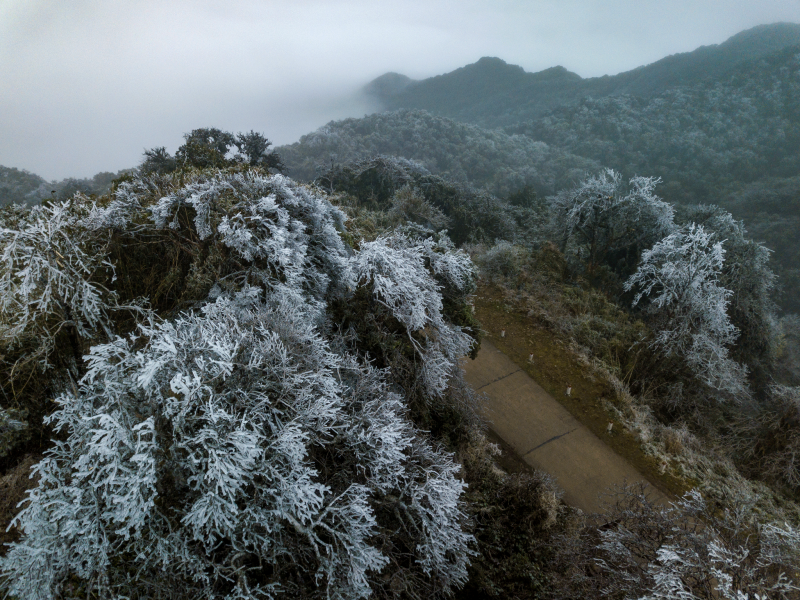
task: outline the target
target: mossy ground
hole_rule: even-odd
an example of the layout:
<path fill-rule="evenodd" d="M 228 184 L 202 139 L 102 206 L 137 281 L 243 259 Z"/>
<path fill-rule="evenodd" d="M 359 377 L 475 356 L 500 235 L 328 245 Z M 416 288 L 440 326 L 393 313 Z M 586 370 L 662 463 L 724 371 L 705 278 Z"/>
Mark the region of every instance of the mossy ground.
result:
<path fill-rule="evenodd" d="M 554 332 L 539 326 L 521 310 L 509 304 L 500 288 L 483 282 L 477 289 L 474 303 L 476 315 L 488 337 L 496 347 L 504 353 L 558 401 L 576 418 L 637 469 L 652 485 L 671 496 L 679 497 L 693 487 L 692 482 L 679 478 L 668 472 L 661 473 L 659 462 L 656 458 L 645 454 L 638 439 L 623 427 L 604 406 L 604 402 L 613 402 L 614 391 L 610 384 L 585 368 Z M 564 395 L 567 383 L 572 385 L 571 397 Z M 608 434 L 606 429 L 609 422 L 615 422 L 612 433 Z M 507 333 L 503 339 L 499 334 L 504 328 Z M 529 362 L 529 355 L 533 353 L 533 361 Z"/>

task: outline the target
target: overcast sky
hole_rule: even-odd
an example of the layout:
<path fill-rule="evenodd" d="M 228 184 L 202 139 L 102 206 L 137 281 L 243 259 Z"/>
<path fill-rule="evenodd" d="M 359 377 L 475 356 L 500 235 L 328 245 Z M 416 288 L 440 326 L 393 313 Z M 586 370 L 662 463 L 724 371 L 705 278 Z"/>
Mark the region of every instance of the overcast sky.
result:
<path fill-rule="evenodd" d="M 363 115 L 371 109 L 355 93 L 363 84 L 390 70 L 418 79 L 447 72 L 486 56 L 496 56 L 533 72 L 559 64 L 585 77 L 616 73 L 703 45 L 719 43 L 737 32 L 759 24 L 786 21 L 800 23 L 800 0 L 227 0 L 223 2 L 178 0 L 0 0 L 0 165 L 27 169 L 49 179 L 90 176 L 104 170 L 114 171 L 138 164 L 143 149 L 163 145 L 173 152 L 192 128 L 212 126 L 233 131 L 256 129 L 278 144 L 291 142 L 332 119 Z"/>

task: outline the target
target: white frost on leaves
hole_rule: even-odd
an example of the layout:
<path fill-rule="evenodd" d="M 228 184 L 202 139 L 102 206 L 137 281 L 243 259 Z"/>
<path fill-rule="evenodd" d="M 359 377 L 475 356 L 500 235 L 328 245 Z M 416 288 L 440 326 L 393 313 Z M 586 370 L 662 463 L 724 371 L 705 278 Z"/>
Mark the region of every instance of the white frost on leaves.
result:
<path fill-rule="evenodd" d="M 80 332 L 103 326 L 107 292 L 92 285 L 90 275 L 105 255 L 73 244 L 86 231 L 92 244 L 111 230 L 173 227 L 179 235 L 191 214 L 198 237 L 224 245 L 240 259 L 247 276 L 236 292 L 217 284 L 203 307 L 163 322 L 152 316 L 127 338 L 109 336 L 84 358 L 86 371 L 79 388 L 59 395 L 50 422 L 61 435 L 36 468 L 40 478 L 15 521 L 23 534 L 0 561 L 8 592 L 15 597 L 59 598 L 70 576 L 93 582 L 108 595 L 123 585 L 131 567 L 156 586 L 165 578 L 198 584 L 207 598 L 274 596 L 284 591 L 280 577 L 298 570 L 308 573 L 330 598 L 364 598 L 371 594 L 370 580 L 390 562 L 375 540 L 388 529 L 377 521 L 381 511 L 399 519 L 409 553 L 444 593 L 466 581 L 473 537 L 463 531 L 461 500 L 464 487 L 452 457 L 426 440 L 406 415 L 405 399 L 390 389 L 385 375 L 342 349 L 334 351 L 323 333 L 325 301 L 332 295 L 346 298 L 361 284 L 373 283 L 375 296 L 404 324 L 423 361 L 422 379 L 431 393 L 442 394 L 457 359 L 470 349 L 471 338 L 443 318 L 441 288 L 465 294 L 475 284 L 470 260 L 445 239 L 418 241 L 399 236 L 366 244 L 353 256 L 339 237 L 345 218 L 322 194 L 282 177 L 253 173 L 203 175 L 147 204 L 142 198 L 165 185 L 141 179 L 121 185 L 114 200 L 104 208 L 88 203 L 78 212 L 65 203 L 37 209 L 3 225 L 4 311 L 21 310 L 29 322 L 68 307 Z M 273 564 L 275 582 L 250 581 L 243 564 Z"/>
<path fill-rule="evenodd" d="M 233 174 L 222 174 L 200 178 L 161 198 L 150 210 L 156 228 L 180 228 L 179 214 L 182 208 L 189 207 L 194 213 L 194 225 L 200 240 L 217 239 L 247 262 L 261 261 L 264 266 L 259 272 L 262 278 L 283 281 L 292 287 L 300 283 L 319 300 L 327 292 L 330 285 L 346 288 L 349 284 L 347 262 L 348 254 L 338 232 L 344 228 L 345 215 L 324 196 L 281 175 L 264 175 L 252 172 Z"/>
<path fill-rule="evenodd" d="M 555 221 L 564 246 L 574 239 L 585 246 L 592 264 L 602 259 L 602 254 L 660 239 L 674 229 L 674 208 L 655 194 L 655 189 L 661 179 L 637 176 L 631 179 L 626 190 L 621 174 L 611 169 L 607 169 L 590 177 L 572 189 L 565 190 L 550 199 Z"/>
<path fill-rule="evenodd" d="M 66 435 L 37 467 L 43 483 L 30 492 L 28 505 L 15 520 L 25 534 L 1 562 L 5 572 L 14 575 L 10 593 L 23 597 L 55 595 L 67 573 L 89 579 L 109 569 L 113 556 L 132 555 L 142 569 L 170 568 L 191 572 L 213 547 L 220 565 L 232 564 L 237 553 L 260 560 L 296 561 L 310 556 L 319 581 L 334 598 L 361 598 L 371 594 L 367 573 L 380 571 L 389 560 L 370 541 L 378 533 L 373 504 L 388 495 L 396 496 L 418 537 L 417 552 L 422 569 L 448 586 L 464 584 L 472 537 L 461 530 L 463 520 L 459 500 L 465 485 L 454 476 L 458 468 L 450 456 L 421 439 L 404 413 L 402 399 L 388 389 L 381 372 L 360 365 L 354 358 L 333 353 L 306 317 L 304 308 L 285 303 L 288 297 L 278 294 L 265 298 L 251 288 L 233 296 L 223 294 L 199 313 L 187 313 L 174 320 L 140 328 L 148 343 L 137 351 L 132 340 L 121 339 L 93 348 L 79 393 L 61 395 L 52 423 Z M 340 469 L 354 469 L 327 482 L 317 466 L 321 454 L 338 453 Z M 159 501 L 159 486 L 173 485 L 181 500 L 168 509 Z M 163 539 L 167 529 L 184 541 L 183 554 L 177 557 Z M 169 444 L 159 446 L 156 438 L 168 432 Z"/>
<path fill-rule="evenodd" d="M 108 333 L 108 314 L 116 305 L 116 296 L 90 278 L 100 269 L 114 270 L 107 261 L 103 245 L 83 226 L 83 219 L 87 217 L 86 206 L 77 199 L 37 206 L 17 216 L 12 223 L 0 222 L 0 341 L 13 347 L 25 335 L 36 329 L 45 359 L 54 337 L 65 326 L 73 326 L 79 335 L 88 337 L 99 332 Z"/>
<path fill-rule="evenodd" d="M 466 255 L 446 250 L 451 256 L 431 259 L 428 255 L 437 253 L 429 242 L 420 242 L 399 234 L 380 237 L 372 242 L 364 242 L 353 260 L 354 277 L 361 285 L 372 284 L 375 298 L 391 311 L 392 315 L 406 327 L 411 341 L 423 361 L 422 378 L 427 391 L 434 396 L 440 396 L 447 387 L 450 376 L 459 358 L 468 353 L 472 345 L 472 338 L 460 328 L 446 322 L 442 313 L 442 298 L 439 285 L 425 264 L 425 258 L 429 259 L 434 269 L 455 287 L 467 286 L 471 281 L 471 266 Z M 414 333 L 423 338 L 423 343 L 414 338 Z"/>
<path fill-rule="evenodd" d="M 596 547 L 602 555 L 595 562 L 608 576 L 604 594 L 615 597 L 636 597 L 640 600 L 660 600 L 714 598 L 729 600 L 764 600 L 800 590 L 782 571 L 797 563 L 797 532 L 790 527 L 766 525 L 754 530 L 752 508 L 747 498 L 740 498 L 735 508 L 721 511 L 708 507 L 699 491 L 693 490 L 668 507 L 651 505 L 642 511 L 642 503 L 620 513 L 618 523 L 600 531 L 601 543 Z"/>
<path fill-rule="evenodd" d="M 431 237 L 416 241 L 422 253 L 427 259 L 434 274 L 440 281 L 445 291 L 451 291 L 460 295 L 466 295 L 474 290 L 476 277 L 475 268 L 469 256 L 465 251 L 455 248 L 452 242 L 444 232 L 435 238 Z"/>
<path fill-rule="evenodd" d="M 632 304 L 637 305 L 646 296 L 649 300 L 649 310 L 660 317 L 661 325 L 654 343 L 668 354 L 673 353 L 684 358 L 698 378 L 711 387 L 729 393 L 735 397 L 747 393 L 746 368 L 732 360 L 728 354 L 728 347 L 736 341 L 739 333 L 726 313 L 732 292 L 717 284 L 723 265 L 725 252 L 721 241 L 715 241 L 713 234 L 707 233 L 702 226 L 692 224 L 666 237 L 644 253 L 637 271 L 625 283 L 625 291 L 638 290 Z"/>

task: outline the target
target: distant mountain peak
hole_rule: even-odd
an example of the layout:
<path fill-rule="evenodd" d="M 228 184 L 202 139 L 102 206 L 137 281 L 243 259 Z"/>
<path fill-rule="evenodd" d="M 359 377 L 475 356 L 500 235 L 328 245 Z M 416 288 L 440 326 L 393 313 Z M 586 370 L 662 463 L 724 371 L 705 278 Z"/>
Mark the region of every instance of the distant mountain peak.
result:
<path fill-rule="evenodd" d="M 743 31 L 734 35 L 719 46 L 729 46 L 743 44 L 759 43 L 763 44 L 767 43 L 773 46 L 777 49 L 790 45 L 800 44 L 800 24 L 785 22 L 780 22 L 776 23 L 759 25 Z"/>
<path fill-rule="evenodd" d="M 378 77 L 369 83 L 363 88 L 364 92 L 379 99 L 383 99 L 400 92 L 407 88 L 414 80 L 402 74 L 394 72 L 389 72 Z"/>
<path fill-rule="evenodd" d="M 502 59 L 497 57 L 487 57 L 482 57 L 475 63 L 468 65 L 468 67 L 479 68 L 510 68 L 516 70 L 522 70 L 522 68 L 516 65 L 510 65 Z"/>
<path fill-rule="evenodd" d="M 569 70 L 562 66 L 559 65 L 531 74 L 540 80 L 569 80 L 578 81 L 582 80 L 581 76 Z"/>

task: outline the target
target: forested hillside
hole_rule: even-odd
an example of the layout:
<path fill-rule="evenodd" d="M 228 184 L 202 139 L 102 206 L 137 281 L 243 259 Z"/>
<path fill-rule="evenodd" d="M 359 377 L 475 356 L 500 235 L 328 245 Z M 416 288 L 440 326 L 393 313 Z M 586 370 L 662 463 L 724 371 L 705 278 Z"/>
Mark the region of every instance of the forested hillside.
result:
<path fill-rule="evenodd" d="M 750 29 L 720 44 L 677 55 L 620 75 L 585 80 L 559 67 L 532 74 L 497 59 L 485 59 L 453 72 L 417 83 L 392 73 L 371 83 L 367 91 L 381 98 L 385 106 L 404 110 L 332 123 L 281 150 L 292 173 L 309 181 L 333 163 L 379 154 L 396 155 L 421 162 L 428 170 L 503 196 L 528 188 L 545 197 L 601 166 L 613 168 L 627 177 L 647 173 L 663 178 L 661 193 L 668 201 L 686 205 L 719 204 L 747 221 L 749 230 L 773 251 L 773 265 L 780 278 L 774 297 L 781 306 L 794 312 L 800 311 L 800 280 L 796 258 L 800 253 L 796 181 L 800 161 L 800 25 L 778 24 Z"/>
<path fill-rule="evenodd" d="M 550 194 L 586 172 L 598 168 L 598 163 L 568 153 L 523 135 L 512 135 L 434 116 L 424 111 L 402 110 L 396 112 L 376 114 L 359 119 L 349 119 L 331 123 L 301 138 L 298 143 L 278 148 L 291 176 L 311 181 L 334 165 L 379 155 L 401 156 L 418 162 L 431 172 L 459 182 L 486 189 L 496 194 L 505 195 L 530 185 L 541 195 Z"/>
<path fill-rule="evenodd" d="M 37 200 L 47 182 L 42 178 L 37 175 L 19 169 L 0 166 L 0 205 L 15 203 L 24 203 Z"/>
<path fill-rule="evenodd" d="M 415 598 L 618 598 L 685 590 L 696 598 L 797 597 L 800 541 L 800 364 L 798 319 L 777 319 L 768 297 L 774 282 L 766 251 L 724 210 L 706 205 L 680 211 L 658 196 L 659 180 L 600 170 L 542 200 L 528 188 L 501 198 L 431 172 L 412 160 L 383 156 L 336 162 L 307 185 L 280 174 L 284 162 L 260 133 L 237 134 L 209 128 L 189 132 L 175 156 L 160 147 L 147 151 L 139 168 L 113 181 L 110 191 L 0 209 L 1 511 L 5 545 L 0 561 L 0 587 L 13 598 Z M 640 488 L 620 489 L 606 512 L 590 518 L 559 501 L 560 491 L 545 473 L 516 468 L 488 438 L 478 396 L 465 382 L 458 363 L 479 351 L 482 327 L 475 317 L 475 295 L 498 297 L 505 313 L 528 321 L 540 335 L 563 340 L 559 350 L 576 374 L 601 390 L 602 398 L 586 398 L 623 426 L 642 454 L 654 457 L 683 494 L 670 508 L 652 504 Z M 414 113 L 402 113 L 399 122 L 424 122 L 480 139 L 481 130 Z M 498 133 L 493 141 L 508 144 L 524 141 Z"/>
<path fill-rule="evenodd" d="M 507 127 L 509 133 L 520 133 L 620 170 L 628 175 L 645 172 L 658 173 L 667 183 L 663 193 L 673 201 L 685 203 L 712 202 L 743 185 L 762 179 L 794 177 L 800 169 L 800 45 L 744 65 L 729 72 L 725 80 L 711 80 L 693 85 L 681 85 L 649 98 L 626 94 L 599 98 L 585 97 L 573 105 L 561 107 L 539 119 Z"/>

